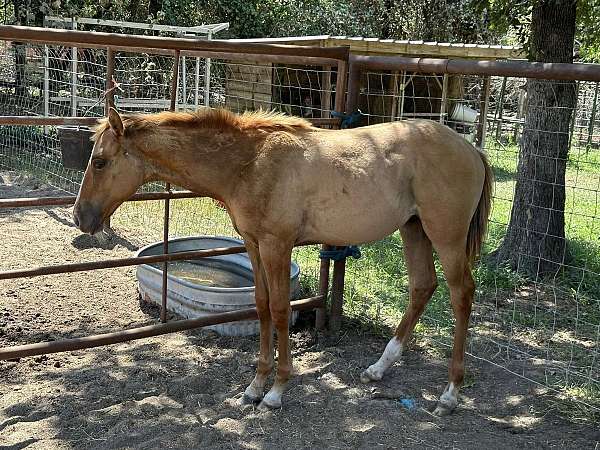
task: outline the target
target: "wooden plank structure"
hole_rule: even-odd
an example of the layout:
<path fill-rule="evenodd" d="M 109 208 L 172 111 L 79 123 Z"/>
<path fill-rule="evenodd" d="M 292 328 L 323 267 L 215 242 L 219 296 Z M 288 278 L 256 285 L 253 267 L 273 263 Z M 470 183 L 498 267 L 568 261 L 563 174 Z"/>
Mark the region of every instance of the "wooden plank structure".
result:
<path fill-rule="evenodd" d="M 234 63 L 230 62 L 227 67 L 226 84 L 225 90 L 226 94 L 226 107 L 231 110 L 237 112 L 243 112 L 247 110 L 266 109 L 270 109 L 272 102 L 272 81 L 273 77 L 272 70 L 273 64 L 269 62 L 261 62 L 254 60 L 250 60 L 246 63 Z"/>
<path fill-rule="evenodd" d="M 319 80 L 319 75 L 314 66 L 281 66 L 276 63 L 256 62 L 253 67 L 245 66 L 232 66 L 226 76 L 226 106 L 236 111 L 260 107 L 282 109 L 291 114 L 312 117 L 314 110 L 328 110 L 335 87 Z M 433 76 L 416 76 L 414 72 L 405 72 L 401 74 L 386 70 L 375 70 L 362 73 L 359 88 L 367 91 L 368 95 L 359 96 L 356 107 L 369 116 L 368 123 L 377 123 L 396 119 L 400 117 L 425 117 L 444 122 L 454 106 L 452 99 L 462 98 L 462 83 L 459 75 Z M 513 60 L 526 58 L 521 47 L 493 45 L 461 44 L 337 36 L 316 36 L 255 39 L 234 39 L 229 42 L 244 43 L 262 43 L 327 47 L 348 46 L 352 55 L 464 58 L 487 60 Z M 320 86 L 319 91 L 313 86 Z"/>

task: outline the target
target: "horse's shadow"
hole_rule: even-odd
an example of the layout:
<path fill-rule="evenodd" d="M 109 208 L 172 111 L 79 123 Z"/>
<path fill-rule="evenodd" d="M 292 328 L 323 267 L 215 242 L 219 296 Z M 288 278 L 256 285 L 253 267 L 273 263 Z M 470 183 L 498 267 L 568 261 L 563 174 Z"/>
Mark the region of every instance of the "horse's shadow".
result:
<path fill-rule="evenodd" d="M 106 250 L 111 250 L 120 245 L 130 251 L 135 251 L 139 249 L 139 247 L 130 241 L 118 235 L 112 230 L 108 230 L 94 235 L 82 234 L 76 237 L 72 241 L 72 246 L 80 250 L 95 248 Z"/>

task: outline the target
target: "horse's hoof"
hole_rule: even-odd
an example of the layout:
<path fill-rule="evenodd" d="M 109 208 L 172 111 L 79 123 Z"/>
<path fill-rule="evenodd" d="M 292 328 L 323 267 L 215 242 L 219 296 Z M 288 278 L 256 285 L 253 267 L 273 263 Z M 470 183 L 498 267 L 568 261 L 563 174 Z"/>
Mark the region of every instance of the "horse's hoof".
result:
<path fill-rule="evenodd" d="M 262 401 L 258 404 L 257 408 L 258 410 L 264 412 L 269 411 L 274 408 L 272 408 L 269 406 L 263 401 Z"/>
<path fill-rule="evenodd" d="M 262 388 L 255 388 L 252 382 L 245 390 L 242 399 L 242 404 L 256 404 L 260 402 L 263 398 L 264 392 Z"/>
<path fill-rule="evenodd" d="M 438 417 L 442 417 L 450 415 L 454 411 L 455 407 L 451 407 L 438 402 L 437 406 L 436 407 L 433 412 L 433 416 L 434 415 Z"/>
<path fill-rule="evenodd" d="M 281 396 L 279 395 L 275 395 L 270 392 L 265 396 L 261 402 L 258 407 L 259 410 L 264 411 L 276 409 L 280 409 L 282 407 Z"/>
<path fill-rule="evenodd" d="M 244 393 L 241 400 L 241 403 L 245 405 L 254 405 L 259 403 L 262 399 L 262 397 L 255 397 L 250 395 L 246 393 Z"/>
<path fill-rule="evenodd" d="M 456 408 L 458 404 L 458 388 L 456 388 L 453 382 L 450 382 L 440 397 L 436 407 L 433 414 L 439 417 L 447 416 L 453 412 Z"/>
<path fill-rule="evenodd" d="M 281 407 L 281 402 L 273 404 L 271 404 L 263 399 L 257 407 L 259 411 L 269 411 L 282 408 Z"/>
<path fill-rule="evenodd" d="M 374 381 L 379 381 L 383 378 L 377 374 L 373 374 L 369 369 L 371 368 L 368 368 L 361 373 L 360 378 L 361 382 L 366 384 L 367 383 Z"/>

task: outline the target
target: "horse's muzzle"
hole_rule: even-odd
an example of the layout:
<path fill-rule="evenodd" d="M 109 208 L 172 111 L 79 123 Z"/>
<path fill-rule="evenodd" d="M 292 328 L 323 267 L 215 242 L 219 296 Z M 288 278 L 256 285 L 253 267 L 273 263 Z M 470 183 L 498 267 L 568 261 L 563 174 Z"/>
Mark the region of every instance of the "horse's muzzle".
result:
<path fill-rule="evenodd" d="M 102 217 L 100 208 L 95 207 L 94 205 L 88 202 L 77 202 L 74 207 L 73 212 L 73 219 L 74 223 L 83 233 L 94 234 L 102 228 Z"/>

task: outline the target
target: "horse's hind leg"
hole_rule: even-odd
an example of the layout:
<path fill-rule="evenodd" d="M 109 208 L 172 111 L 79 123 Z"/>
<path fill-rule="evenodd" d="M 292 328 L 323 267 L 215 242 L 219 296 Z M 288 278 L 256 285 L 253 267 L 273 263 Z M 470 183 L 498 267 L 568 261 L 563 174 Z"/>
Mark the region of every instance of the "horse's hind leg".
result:
<path fill-rule="evenodd" d="M 381 380 L 385 372 L 395 361 L 399 359 L 427 303 L 433 294 L 437 286 L 437 280 L 433 261 L 432 246 L 431 242 L 423 230 L 421 221 L 415 216 L 400 229 L 401 234 L 404 244 L 404 252 L 409 278 L 409 295 L 410 299 L 408 307 L 401 321 L 396 330 L 395 336 L 390 340 L 379 360 L 364 371 L 361 375 L 361 382 L 377 381 Z"/>
<path fill-rule="evenodd" d="M 464 241 L 460 240 L 452 245 L 436 245 L 436 250 L 441 262 L 450 292 L 450 298 L 455 318 L 454 340 L 451 360 L 449 366 L 449 382 L 440 398 L 434 413 L 440 416 L 450 414 L 458 404 L 458 392 L 463 382 L 464 374 L 464 356 L 467 331 L 475 287 L 470 267 L 465 250 L 466 246 Z"/>

